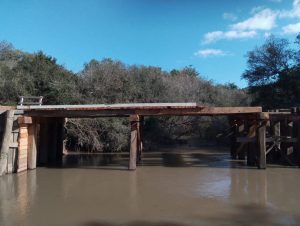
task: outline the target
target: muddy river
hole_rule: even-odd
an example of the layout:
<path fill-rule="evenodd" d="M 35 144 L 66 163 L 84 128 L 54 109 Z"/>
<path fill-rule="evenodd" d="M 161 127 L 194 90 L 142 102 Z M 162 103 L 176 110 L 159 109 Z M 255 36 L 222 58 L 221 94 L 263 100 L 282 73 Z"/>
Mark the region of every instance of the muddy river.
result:
<path fill-rule="evenodd" d="M 243 162 L 235 162 L 230 160 L 226 150 L 219 148 L 215 150 L 208 147 L 202 149 L 176 150 L 166 150 L 162 152 L 145 153 L 137 171 L 126 171 L 128 155 L 78 154 L 65 156 L 61 164 L 47 167 L 41 167 L 36 170 L 10 175 L 6 175 L 0 178 L 0 226 L 117 226 L 121 225 L 136 226 L 181 226 L 216 225 L 229 226 L 236 225 L 240 226 L 255 225 L 300 225 L 300 168 L 270 167 L 266 170 L 258 170 L 254 168 L 247 168 Z"/>

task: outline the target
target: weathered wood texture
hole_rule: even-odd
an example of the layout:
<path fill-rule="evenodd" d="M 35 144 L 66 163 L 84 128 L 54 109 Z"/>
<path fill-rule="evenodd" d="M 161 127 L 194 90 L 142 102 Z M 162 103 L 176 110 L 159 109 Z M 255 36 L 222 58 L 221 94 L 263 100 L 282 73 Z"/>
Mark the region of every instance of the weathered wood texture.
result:
<path fill-rule="evenodd" d="M 139 124 L 140 124 L 138 115 L 133 115 L 129 117 L 131 128 L 131 132 L 130 149 L 129 164 L 128 169 L 131 170 L 135 170 L 136 168 L 137 159 L 137 155 L 139 148 Z"/>
<path fill-rule="evenodd" d="M 257 153 L 258 151 L 257 142 L 253 143 L 248 143 L 247 146 L 247 165 L 250 166 L 255 166 L 257 161 Z M 251 139 L 255 139 L 257 135 L 256 129 L 257 131 L 257 122 L 253 121 L 255 122 L 251 122 L 249 126 L 249 131 L 247 137 Z"/>
<path fill-rule="evenodd" d="M 27 161 L 28 165 L 28 169 L 34 169 L 36 168 L 37 152 L 37 125 L 36 123 L 32 123 L 34 124 L 28 126 L 28 157 Z"/>
<path fill-rule="evenodd" d="M 6 116 L 5 125 L 3 133 L 2 144 L 0 152 L 0 176 L 6 173 L 7 172 L 7 168 L 9 151 L 9 146 L 12 141 L 12 133 L 14 117 L 14 110 L 10 110 L 6 112 Z"/>
<path fill-rule="evenodd" d="M 18 124 L 20 125 L 19 130 L 20 128 L 19 136 L 18 145 L 19 143 L 18 150 L 18 167 L 17 172 L 21 172 L 27 170 L 28 162 L 27 164 L 28 150 L 28 125 L 26 124 Z"/>
<path fill-rule="evenodd" d="M 258 149 L 258 168 L 261 169 L 265 169 L 266 167 L 266 123 L 264 122 L 262 122 L 257 129 Z"/>
<path fill-rule="evenodd" d="M 247 114 L 254 115 L 262 112 L 262 107 L 210 107 L 197 105 L 196 103 L 147 103 L 145 104 L 123 104 L 101 105 L 66 105 L 31 106 L 18 106 L 18 109 L 22 109 L 26 115 L 32 116 L 47 117 L 106 117 L 121 116 L 127 117 L 131 115 L 149 116 L 178 115 L 220 115 Z"/>

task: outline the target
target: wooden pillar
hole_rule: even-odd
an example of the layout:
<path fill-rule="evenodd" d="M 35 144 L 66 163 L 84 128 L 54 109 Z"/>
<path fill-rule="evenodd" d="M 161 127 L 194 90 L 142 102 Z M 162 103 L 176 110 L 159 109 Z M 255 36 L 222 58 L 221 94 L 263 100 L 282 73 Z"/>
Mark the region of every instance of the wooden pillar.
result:
<path fill-rule="evenodd" d="M 257 159 L 257 147 L 256 142 L 251 142 L 247 144 L 247 165 L 250 166 L 255 166 Z M 249 127 L 248 138 L 255 138 L 257 133 L 256 134 L 257 126 L 256 121 L 252 121 Z"/>
<path fill-rule="evenodd" d="M 50 133 L 48 119 L 46 118 L 44 118 L 40 120 L 39 142 L 37 156 L 37 165 L 39 166 L 43 166 L 47 163 L 48 157 L 48 147 L 51 145 L 49 141 L 51 140 L 49 139 Z"/>
<path fill-rule="evenodd" d="M 230 120 L 231 133 L 230 148 L 231 159 L 237 159 L 237 147 L 238 145 L 236 140 L 237 140 L 238 133 L 237 132 L 237 128 L 238 126 L 236 120 L 232 119 L 228 119 Z"/>
<path fill-rule="evenodd" d="M 298 120 L 294 122 L 295 130 L 295 137 L 297 138 L 297 142 L 294 144 L 294 148 L 296 152 L 296 160 L 299 167 L 300 167 L 300 120 Z"/>
<path fill-rule="evenodd" d="M 28 166 L 28 160 L 29 140 L 29 132 L 28 130 L 29 124 L 32 124 L 32 118 L 30 117 L 25 116 L 23 117 L 18 118 L 19 130 L 18 149 L 18 159 L 17 163 L 18 167 L 17 168 L 17 172 L 19 172 L 27 170 Z"/>
<path fill-rule="evenodd" d="M 266 121 L 261 121 L 257 129 L 257 137 L 258 155 L 258 161 L 257 165 L 259 169 L 265 169 L 266 167 Z"/>
<path fill-rule="evenodd" d="M 245 125 L 244 121 L 231 120 L 230 124 L 231 128 L 231 134 L 232 132 L 231 139 L 231 158 L 233 159 L 237 159 L 244 160 L 245 158 L 245 144 L 243 143 L 237 143 L 237 137 L 242 136 L 245 129 Z"/>
<path fill-rule="evenodd" d="M 139 135 L 138 131 L 139 125 L 139 116 L 137 115 L 131 115 L 129 119 L 130 120 L 131 130 L 131 134 L 130 149 L 129 166 L 129 170 L 135 170 L 136 168 L 137 157 L 137 153 L 139 148 L 139 141 L 138 139 Z"/>
<path fill-rule="evenodd" d="M 138 161 L 141 161 L 142 159 L 143 146 L 142 137 L 142 128 L 144 120 L 144 118 L 145 117 L 141 116 L 139 118 L 139 123 L 137 124 L 138 128 Z"/>
<path fill-rule="evenodd" d="M 37 158 L 37 123 L 34 121 L 33 120 L 33 124 L 29 125 L 28 128 L 28 157 L 27 161 L 28 165 L 28 169 L 34 169 L 36 168 Z"/>
<path fill-rule="evenodd" d="M 14 111 L 12 110 L 10 110 L 6 112 L 6 120 L 3 135 L 2 144 L 0 152 L 0 176 L 6 173 L 7 169 L 8 154 L 9 150 L 9 146 L 11 142 L 12 138 L 12 130 L 14 118 Z"/>
<path fill-rule="evenodd" d="M 246 147 L 245 143 L 241 143 L 240 145 L 237 145 L 237 156 L 239 160 L 245 160 L 246 150 L 247 152 L 247 145 Z M 242 136 L 243 135 L 246 128 L 245 121 L 239 121 L 237 125 L 238 125 L 237 132 L 239 136 Z"/>

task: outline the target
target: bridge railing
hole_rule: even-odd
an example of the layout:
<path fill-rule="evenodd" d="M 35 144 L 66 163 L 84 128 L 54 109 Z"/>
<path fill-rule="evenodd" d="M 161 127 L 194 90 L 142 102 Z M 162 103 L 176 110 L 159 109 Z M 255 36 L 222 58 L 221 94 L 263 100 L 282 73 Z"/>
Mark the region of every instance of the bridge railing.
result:
<path fill-rule="evenodd" d="M 19 96 L 19 103 L 17 103 L 21 106 L 32 105 L 36 105 L 41 106 L 43 101 L 43 96 Z"/>

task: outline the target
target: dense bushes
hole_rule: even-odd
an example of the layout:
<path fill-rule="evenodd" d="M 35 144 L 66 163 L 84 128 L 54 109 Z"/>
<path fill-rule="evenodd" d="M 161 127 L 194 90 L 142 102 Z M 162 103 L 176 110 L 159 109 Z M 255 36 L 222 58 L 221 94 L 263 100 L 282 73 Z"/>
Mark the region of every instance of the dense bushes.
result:
<path fill-rule="evenodd" d="M 55 59 L 40 52 L 35 54 L 22 53 L 6 43 L 1 43 L 0 48 L 0 104 L 7 104 L 16 103 L 18 95 L 44 95 L 46 104 L 90 104 L 143 102 L 197 102 L 204 105 L 227 106 L 249 105 L 249 97 L 244 90 L 238 89 L 234 84 L 218 85 L 208 80 L 203 79 L 194 68 L 190 67 L 169 72 L 164 71 L 157 67 L 135 66 L 129 66 L 117 61 L 106 59 L 101 61 L 91 60 L 80 73 L 75 74 L 67 70 L 62 66 L 57 64 Z M 120 151 L 128 148 L 129 134 L 128 118 L 99 118 L 97 119 L 69 119 L 67 125 L 68 147 L 74 150 L 78 149 L 90 151 Z M 145 125 L 145 143 L 151 146 L 154 142 L 159 143 L 172 142 L 184 136 L 196 136 L 204 138 L 211 138 L 215 135 L 217 127 L 223 128 L 226 122 L 222 119 L 217 119 L 194 117 L 161 117 L 159 118 L 146 118 Z"/>

